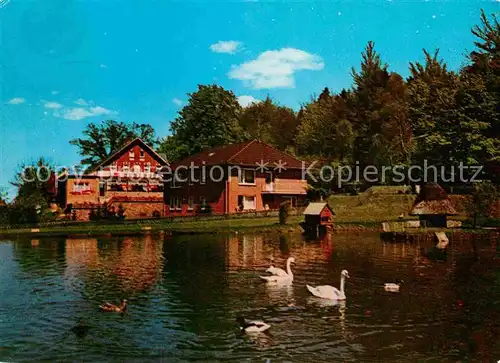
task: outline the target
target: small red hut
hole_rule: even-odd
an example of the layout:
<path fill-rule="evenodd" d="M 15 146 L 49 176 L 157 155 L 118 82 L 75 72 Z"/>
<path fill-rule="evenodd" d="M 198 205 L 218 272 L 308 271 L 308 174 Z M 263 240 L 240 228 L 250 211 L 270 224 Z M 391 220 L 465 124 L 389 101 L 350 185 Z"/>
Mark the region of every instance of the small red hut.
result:
<path fill-rule="evenodd" d="M 333 216 L 335 216 L 334 212 L 329 205 L 325 202 L 317 202 L 309 204 L 303 213 L 305 217 L 305 220 L 302 224 L 303 229 L 308 233 L 311 232 L 318 232 L 332 226 L 333 224 Z"/>

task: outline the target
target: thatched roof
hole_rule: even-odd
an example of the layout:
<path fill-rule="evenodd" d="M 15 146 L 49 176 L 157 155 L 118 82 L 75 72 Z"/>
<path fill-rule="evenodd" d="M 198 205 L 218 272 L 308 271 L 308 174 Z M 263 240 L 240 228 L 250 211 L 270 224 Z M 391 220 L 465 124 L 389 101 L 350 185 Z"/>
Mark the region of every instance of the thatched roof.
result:
<path fill-rule="evenodd" d="M 409 214 L 412 215 L 454 215 L 458 214 L 448 197 L 446 191 L 436 183 L 427 183 L 422 187 L 420 192 L 416 199 L 412 208 Z"/>

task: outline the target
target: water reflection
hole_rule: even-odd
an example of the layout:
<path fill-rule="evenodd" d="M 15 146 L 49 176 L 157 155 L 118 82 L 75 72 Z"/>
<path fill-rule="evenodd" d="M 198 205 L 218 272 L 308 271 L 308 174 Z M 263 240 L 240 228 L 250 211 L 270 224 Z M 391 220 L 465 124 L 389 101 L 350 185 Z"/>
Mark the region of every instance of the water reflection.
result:
<path fill-rule="evenodd" d="M 295 306 L 294 292 L 293 288 L 293 284 L 289 282 L 281 282 L 277 283 L 265 283 L 267 293 L 269 298 L 269 303 L 273 304 L 290 307 Z"/>
<path fill-rule="evenodd" d="M 377 234 L 332 233 L 319 240 L 307 242 L 299 234 L 270 234 L 202 235 L 175 237 L 148 235 L 140 237 L 102 238 L 40 238 L 37 243 L 29 239 L 1 244 L 0 305 L 0 343 L 2 360 L 23 361 L 35 357 L 41 360 L 150 361 L 266 361 L 361 361 L 491 361 L 500 355 L 500 315 L 500 259 L 498 255 L 498 240 L 486 235 L 452 235 L 446 259 L 431 259 L 421 253 L 434 246 L 432 239 L 409 243 L 384 244 Z M 351 276 L 346 285 L 347 303 L 314 298 L 305 288 L 305 284 L 338 286 L 340 272 L 346 268 Z M 258 278 L 270 264 L 269 256 L 273 256 L 275 266 L 284 268 L 287 257 L 295 256 L 294 284 L 267 284 Z M 265 321 L 271 325 L 270 333 L 240 337 L 235 319 L 237 315 Z M 121 297 L 130 298 L 129 312 L 124 318 L 99 313 L 96 308 L 103 300 L 118 301 Z M 91 328 L 83 339 L 69 334 L 80 316 Z M 383 284 L 398 279 L 405 281 L 399 294 L 384 293 Z"/>

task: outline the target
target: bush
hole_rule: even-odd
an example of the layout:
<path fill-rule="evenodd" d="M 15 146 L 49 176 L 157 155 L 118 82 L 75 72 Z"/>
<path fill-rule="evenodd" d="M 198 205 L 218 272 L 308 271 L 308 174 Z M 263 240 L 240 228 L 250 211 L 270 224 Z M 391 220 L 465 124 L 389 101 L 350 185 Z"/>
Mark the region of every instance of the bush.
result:
<path fill-rule="evenodd" d="M 120 220 L 124 220 L 126 216 L 125 215 L 125 209 L 122 204 L 119 204 L 117 212 L 117 219 Z"/>
<path fill-rule="evenodd" d="M 207 203 L 208 204 L 201 205 L 200 203 L 197 207 L 196 212 L 198 214 L 210 214 L 212 213 L 212 209 L 211 205 Z"/>
<path fill-rule="evenodd" d="M 285 202 L 281 203 L 279 211 L 279 223 L 282 225 L 286 224 L 289 216 L 290 215 L 290 211 L 291 205 L 290 207 L 290 202 Z"/>

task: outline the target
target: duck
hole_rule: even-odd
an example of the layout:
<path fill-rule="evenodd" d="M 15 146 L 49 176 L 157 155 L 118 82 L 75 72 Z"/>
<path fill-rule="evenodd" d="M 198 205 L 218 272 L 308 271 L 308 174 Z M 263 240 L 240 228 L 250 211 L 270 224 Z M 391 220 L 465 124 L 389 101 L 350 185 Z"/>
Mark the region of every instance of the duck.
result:
<path fill-rule="evenodd" d="M 271 265 L 272 266 L 265 270 L 273 275 L 269 276 L 260 276 L 260 278 L 268 282 L 272 283 L 289 282 L 293 282 L 293 274 L 290 267 L 292 263 L 295 263 L 295 257 L 288 257 L 286 264 L 286 271 L 280 268 L 275 267 Z"/>
<path fill-rule="evenodd" d="M 90 327 L 84 324 L 83 319 L 80 319 L 78 323 L 79 324 L 70 329 L 75 335 L 81 338 L 85 336 L 88 332 L 90 328 Z"/>
<path fill-rule="evenodd" d="M 248 320 L 241 316 L 240 316 L 236 319 L 240 326 L 240 330 L 243 332 L 250 333 L 263 332 L 267 330 L 271 327 L 270 325 L 262 321 L 256 320 Z"/>
<path fill-rule="evenodd" d="M 385 283 L 384 286 L 385 291 L 394 292 L 399 292 L 400 286 L 404 281 L 403 280 L 399 280 L 395 283 Z"/>
<path fill-rule="evenodd" d="M 99 306 L 100 309 L 107 312 L 118 312 L 123 313 L 126 311 L 128 303 L 126 299 L 122 299 L 121 302 L 120 306 L 115 305 L 108 302 L 106 302 L 102 305 Z"/>
<path fill-rule="evenodd" d="M 334 300 L 346 300 L 346 297 L 344 289 L 345 283 L 345 278 L 350 278 L 349 274 L 347 270 L 342 270 L 341 273 L 340 290 L 332 286 L 328 285 L 322 285 L 314 287 L 306 284 L 306 286 L 310 293 L 315 296 L 320 298 Z"/>

